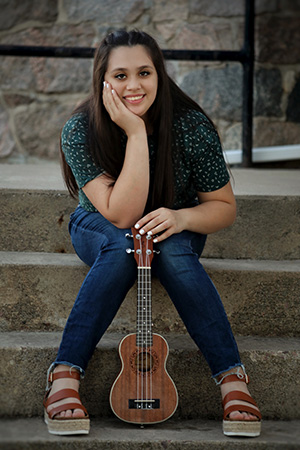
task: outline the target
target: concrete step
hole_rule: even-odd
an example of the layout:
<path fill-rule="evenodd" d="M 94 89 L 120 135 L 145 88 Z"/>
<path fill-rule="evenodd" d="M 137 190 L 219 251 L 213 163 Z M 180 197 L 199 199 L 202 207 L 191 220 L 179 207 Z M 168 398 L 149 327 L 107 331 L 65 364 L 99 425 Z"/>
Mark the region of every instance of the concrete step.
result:
<path fill-rule="evenodd" d="M 298 450 L 300 445 L 300 422 L 296 421 L 287 422 L 281 421 L 264 421 L 262 425 L 262 432 L 259 438 L 228 438 L 222 434 L 220 422 L 212 421 L 194 420 L 180 421 L 172 419 L 166 422 L 142 429 L 113 419 L 91 420 L 91 433 L 87 436 L 60 437 L 49 434 L 41 418 L 25 419 L 3 420 L 0 426 L 0 450 L 9 450 L 67 450 L 71 449 L 82 450 L 139 450 L 143 449 L 152 450 L 222 450 Z"/>
<path fill-rule="evenodd" d="M 234 225 L 230 228 L 209 236 L 204 255 L 206 257 L 219 258 L 270 259 L 275 260 L 300 259 L 300 235 L 299 230 L 300 198 L 300 170 L 271 170 L 233 169 L 234 185 L 238 206 L 238 216 Z M 0 234 L 6 238 L 0 241 L 0 251 L 36 251 L 69 253 L 73 252 L 67 230 L 69 216 L 76 206 L 77 202 L 71 199 L 65 190 L 57 163 L 31 165 L 14 165 L 0 164 L 0 200 L 2 207 L 0 219 Z"/>
<path fill-rule="evenodd" d="M 250 390 L 259 405 L 265 420 L 300 420 L 300 381 L 299 377 L 300 363 L 300 338 L 263 338 L 239 337 L 237 340 L 243 362 L 251 379 Z M 0 357 L 1 361 L 0 372 L 0 417 L 30 416 L 42 416 L 42 402 L 45 386 L 47 368 L 55 358 L 61 335 L 60 333 L 12 332 L 10 333 L 0 333 Z M 222 414 L 219 390 L 211 378 L 207 364 L 195 345 L 188 335 L 173 335 L 167 337 L 170 348 L 167 368 L 177 387 L 179 395 L 179 406 L 173 418 L 180 419 L 220 419 Z M 86 376 L 82 383 L 82 399 L 90 414 L 97 417 L 113 417 L 109 404 L 109 391 L 120 369 L 120 361 L 117 348 L 122 335 L 107 332 L 98 345 L 87 370 Z"/>
<path fill-rule="evenodd" d="M 202 258 L 202 262 L 220 293 L 234 332 L 240 335 L 281 336 L 300 336 L 300 313 L 299 309 L 300 287 L 300 261 L 215 260 Z M 64 326 L 79 289 L 88 269 L 74 254 L 0 252 L 0 331 L 41 330 L 47 331 L 61 330 Z M 156 332 L 165 333 L 180 332 L 185 333 L 185 329 L 171 301 L 158 280 L 154 278 L 152 282 L 153 320 Z M 136 310 L 136 285 L 130 291 L 111 326 L 109 331 L 131 332 L 135 330 Z"/>

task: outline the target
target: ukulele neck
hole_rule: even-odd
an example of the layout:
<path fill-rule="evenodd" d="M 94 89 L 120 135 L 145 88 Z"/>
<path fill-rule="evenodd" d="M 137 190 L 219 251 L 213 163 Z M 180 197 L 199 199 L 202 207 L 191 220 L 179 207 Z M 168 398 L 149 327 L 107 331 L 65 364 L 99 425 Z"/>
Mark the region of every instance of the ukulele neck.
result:
<path fill-rule="evenodd" d="M 152 331 L 152 314 L 151 291 L 151 267 L 138 267 L 138 284 L 137 291 L 138 289 L 137 302 L 137 310 L 136 333 L 136 345 L 139 347 L 147 347 L 152 346 L 153 342 Z"/>

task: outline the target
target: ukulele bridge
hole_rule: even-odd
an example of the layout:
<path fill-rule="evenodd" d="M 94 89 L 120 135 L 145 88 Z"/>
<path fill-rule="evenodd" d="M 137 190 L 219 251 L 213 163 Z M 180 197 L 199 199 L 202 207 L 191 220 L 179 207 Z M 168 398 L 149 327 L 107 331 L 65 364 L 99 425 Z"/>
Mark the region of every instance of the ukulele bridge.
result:
<path fill-rule="evenodd" d="M 146 400 L 138 399 L 129 399 L 129 409 L 141 409 L 145 410 L 152 409 L 159 409 L 160 407 L 160 400 L 158 399 L 144 399 Z"/>

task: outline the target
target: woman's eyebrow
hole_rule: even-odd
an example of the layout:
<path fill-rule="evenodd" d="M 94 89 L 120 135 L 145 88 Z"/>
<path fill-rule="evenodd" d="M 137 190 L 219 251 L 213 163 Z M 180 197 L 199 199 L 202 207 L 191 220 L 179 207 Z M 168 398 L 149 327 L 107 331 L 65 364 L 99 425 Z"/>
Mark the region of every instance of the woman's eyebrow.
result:
<path fill-rule="evenodd" d="M 149 69 L 153 69 L 153 66 L 148 65 L 144 65 L 139 67 L 138 66 L 137 71 L 139 71 L 147 68 Z M 111 71 L 111 73 L 119 71 L 128 71 L 128 68 L 124 68 L 120 67 L 121 68 L 116 68 Z"/>

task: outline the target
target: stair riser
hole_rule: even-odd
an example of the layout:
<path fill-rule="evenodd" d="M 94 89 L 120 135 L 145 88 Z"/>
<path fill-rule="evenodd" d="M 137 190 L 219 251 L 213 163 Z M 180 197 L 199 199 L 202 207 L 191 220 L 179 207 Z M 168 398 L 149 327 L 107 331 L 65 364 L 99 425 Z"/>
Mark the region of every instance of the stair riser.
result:
<path fill-rule="evenodd" d="M 238 210 L 237 220 L 233 226 L 209 237 L 203 256 L 215 258 L 282 259 L 300 259 L 300 243 L 299 222 L 300 206 L 299 197 L 264 197 L 251 196 L 237 198 Z M 6 236 L 0 243 L 0 251 L 36 251 L 64 253 L 72 253 L 73 251 L 67 231 L 69 216 L 76 206 L 77 202 L 71 199 L 65 191 L 40 192 L 36 191 L 20 191 L 2 190 L 0 194 L 0 200 L 2 208 L 0 219 L 0 234 Z"/>
<path fill-rule="evenodd" d="M 0 442 L 0 450 L 7 450 L 98 450 L 203 450 L 299 450 L 299 421 L 286 422 L 280 421 L 264 421 L 262 425 L 262 437 L 257 439 L 249 438 L 236 439 L 223 436 L 221 421 L 209 420 L 179 420 L 173 418 L 163 423 L 150 426 L 146 426 L 142 429 L 138 426 L 124 423 L 115 418 L 91 418 L 91 432 L 89 436 L 74 436 L 60 437 L 49 434 L 41 418 L 19 418 L 17 419 L 6 419 L 0 423 L 0 434 L 2 438 Z"/>
<path fill-rule="evenodd" d="M 258 400 L 264 419 L 275 419 L 288 420 L 300 418 L 299 404 L 300 400 L 300 383 L 298 375 L 300 368 L 300 351 L 296 349 L 286 350 L 246 350 L 241 343 L 240 348 L 242 360 L 246 367 L 251 379 L 251 394 Z M 57 338 L 57 345 L 40 348 L 32 347 L 26 344 L 16 347 L 0 348 L 1 366 L 0 416 L 23 416 L 42 415 L 42 401 L 45 384 L 45 375 L 50 362 L 55 359 L 59 342 Z M 218 418 L 222 416 L 219 391 L 210 377 L 209 370 L 204 360 L 194 345 L 189 344 L 184 347 L 176 348 L 176 340 L 170 344 L 171 349 L 168 361 L 168 370 L 178 389 L 180 401 L 176 416 L 182 418 Z M 120 362 L 117 350 L 117 341 L 111 340 L 110 345 L 101 344 L 97 348 L 88 368 L 86 376 L 82 384 L 82 399 L 91 415 L 106 417 L 112 415 L 109 403 L 109 391 L 120 369 Z"/>
<path fill-rule="evenodd" d="M 250 270 L 214 269 L 210 260 L 203 261 L 220 294 L 233 329 L 234 333 L 241 335 L 274 336 L 300 336 L 300 313 L 299 309 L 300 287 L 300 272 L 274 272 L 266 270 Z M 4 264 L 0 267 L 0 331 L 33 330 L 42 331 L 62 330 L 88 269 L 74 257 L 74 263 L 53 265 L 31 264 L 26 265 Z M 162 333 L 185 332 L 185 328 L 167 294 L 157 279 L 153 279 L 152 288 L 154 330 Z M 136 311 L 136 285 L 129 292 L 111 326 L 109 331 L 131 332 L 135 331 Z"/>

